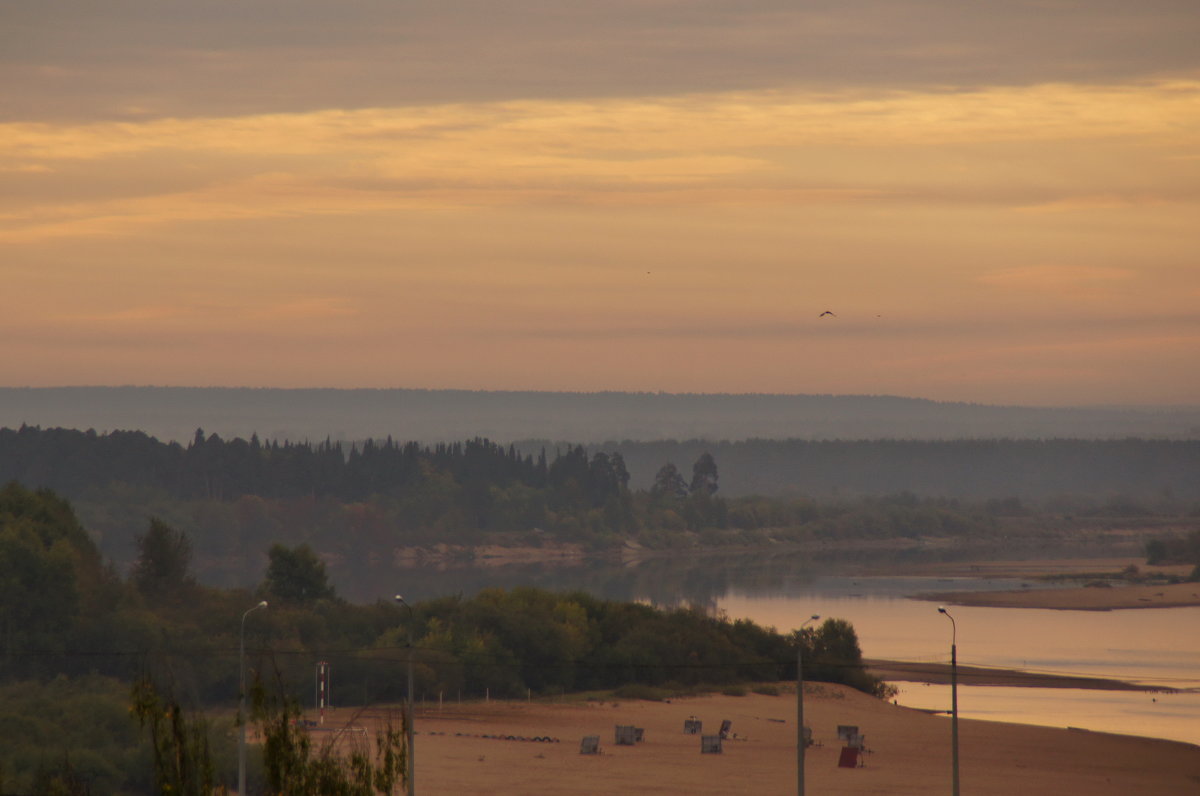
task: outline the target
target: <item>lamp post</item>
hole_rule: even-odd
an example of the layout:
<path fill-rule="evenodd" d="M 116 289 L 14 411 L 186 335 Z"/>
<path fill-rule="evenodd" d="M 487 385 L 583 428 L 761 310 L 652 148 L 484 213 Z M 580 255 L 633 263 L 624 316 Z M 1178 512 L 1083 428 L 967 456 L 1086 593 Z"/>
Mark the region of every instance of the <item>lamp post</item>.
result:
<path fill-rule="evenodd" d="M 240 696 L 239 710 L 240 728 L 238 750 L 238 788 L 237 793 L 241 796 L 245 795 L 246 780 L 245 769 L 246 725 L 247 721 L 245 700 L 246 690 L 245 655 L 245 645 L 244 640 L 246 618 L 252 611 L 268 607 L 267 601 L 262 601 L 244 612 L 241 621 L 239 658 L 240 662 Z"/>
<path fill-rule="evenodd" d="M 944 606 L 937 610 L 951 620 L 952 626 L 951 665 L 952 709 L 952 796 L 959 796 L 959 747 L 958 724 L 957 689 L 956 642 L 956 624 L 954 619 Z"/>
<path fill-rule="evenodd" d="M 415 796 L 415 762 L 414 746 L 413 663 L 412 608 L 399 593 L 393 599 L 408 611 L 407 632 L 407 692 L 406 696 L 407 706 L 406 737 L 407 748 L 406 753 L 407 770 L 406 775 L 407 796 Z"/>
<path fill-rule="evenodd" d="M 797 790 L 798 796 L 805 796 L 805 757 L 807 744 L 804 733 L 803 698 L 803 671 L 802 656 L 803 650 L 802 635 L 798 631 L 797 636 Z M 820 619 L 820 615 L 813 615 L 803 622 L 798 630 L 802 630 L 809 623 Z"/>

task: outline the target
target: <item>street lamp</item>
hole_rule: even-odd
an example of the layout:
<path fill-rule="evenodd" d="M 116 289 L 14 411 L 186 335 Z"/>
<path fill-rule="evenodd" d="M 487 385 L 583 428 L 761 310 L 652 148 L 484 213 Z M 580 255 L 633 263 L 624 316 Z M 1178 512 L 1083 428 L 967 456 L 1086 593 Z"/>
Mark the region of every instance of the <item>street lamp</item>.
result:
<path fill-rule="evenodd" d="M 807 744 L 804 733 L 803 698 L 803 671 L 802 658 L 803 646 L 801 630 L 809 623 L 820 619 L 820 615 L 813 615 L 803 622 L 797 632 L 797 790 L 798 796 L 805 796 L 805 757 Z"/>
<path fill-rule="evenodd" d="M 959 747 L 958 724 L 957 687 L 956 645 L 956 624 L 954 619 L 944 606 L 937 610 L 951 620 L 952 626 L 951 665 L 952 707 L 952 796 L 959 796 Z"/>
<path fill-rule="evenodd" d="M 246 618 L 253 611 L 267 607 L 268 603 L 264 600 L 247 610 L 243 615 L 241 620 L 239 657 L 240 661 L 240 702 L 239 709 L 240 729 L 238 751 L 238 788 L 237 793 L 241 796 L 245 796 L 245 762 L 246 728 L 247 719 L 245 702 L 246 688 L 245 657 L 245 648 L 244 639 Z"/>
<path fill-rule="evenodd" d="M 407 634 L 407 707 L 406 736 L 407 749 L 406 753 L 407 769 L 406 773 L 407 795 L 414 796 L 415 790 L 414 732 L 413 677 L 413 663 L 412 608 L 404 599 L 402 595 L 396 594 L 393 599 L 408 611 Z"/>

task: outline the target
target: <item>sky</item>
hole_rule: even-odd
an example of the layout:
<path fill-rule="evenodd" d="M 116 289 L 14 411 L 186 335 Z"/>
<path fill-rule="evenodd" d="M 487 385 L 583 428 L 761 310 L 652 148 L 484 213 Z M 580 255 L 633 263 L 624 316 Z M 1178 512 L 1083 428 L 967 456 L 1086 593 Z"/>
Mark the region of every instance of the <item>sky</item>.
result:
<path fill-rule="evenodd" d="M 3 386 L 124 385 L 449 388 L 507 390 L 866 394 L 1019 405 L 1200 404 L 1200 5 L 1193 0 L 605 0 L 3 0 L 0 18 L 0 381 Z"/>

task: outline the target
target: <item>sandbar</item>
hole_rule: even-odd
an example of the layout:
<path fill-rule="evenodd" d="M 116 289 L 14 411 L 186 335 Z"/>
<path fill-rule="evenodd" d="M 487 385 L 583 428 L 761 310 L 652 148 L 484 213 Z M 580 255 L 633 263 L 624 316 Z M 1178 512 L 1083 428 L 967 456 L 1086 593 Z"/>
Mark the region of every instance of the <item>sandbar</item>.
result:
<path fill-rule="evenodd" d="M 1037 608 L 1041 609 L 1103 611 L 1124 609 L 1163 608 L 1200 606 L 1200 582 L 1171 584 L 1138 584 L 1091 587 L 1007 590 L 972 592 L 946 592 L 917 595 L 922 599 L 957 605 L 986 607 Z"/>
<path fill-rule="evenodd" d="M 1068 688 L 1092 690 L 1157 692 L 1168 690 L 1160 687 L 1143 685 L 1114 679 L 1044 673 L 997 667 L 977 666 L 957 664 L 958 682 L 964 685 L 1045 688 Z M 864 663 L 869 673 L 886 681 L 943 684 L 951 683 L 951 667 L 949 663 L 926 662 L 904 662 L 875 659 L 866 659 Z"/>

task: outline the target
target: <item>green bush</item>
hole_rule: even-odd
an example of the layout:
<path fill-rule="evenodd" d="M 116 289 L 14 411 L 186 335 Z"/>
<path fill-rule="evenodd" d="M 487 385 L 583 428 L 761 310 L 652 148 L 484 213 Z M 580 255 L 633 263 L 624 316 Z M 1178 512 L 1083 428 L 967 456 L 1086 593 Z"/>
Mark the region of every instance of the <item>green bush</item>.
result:
<path fill-rule="evenodd" d="M 630 683 L 612 691 L 615 698 L 662 702 L 671 697 L 671 692 L 663 688 L 637 683 Z"/>

